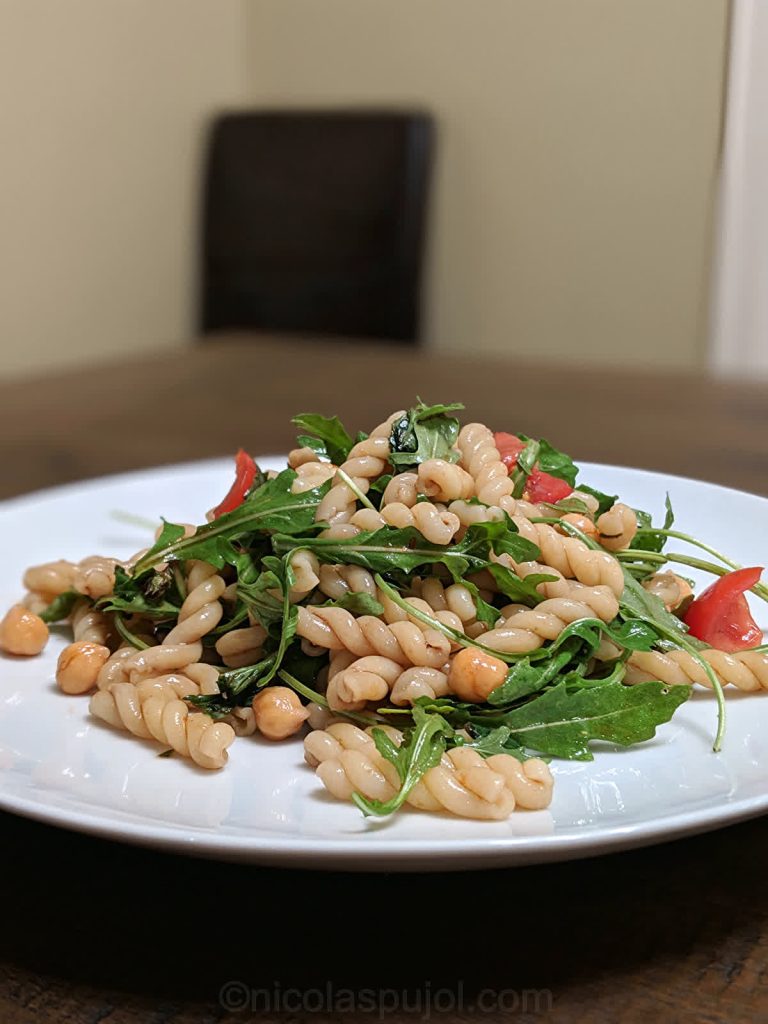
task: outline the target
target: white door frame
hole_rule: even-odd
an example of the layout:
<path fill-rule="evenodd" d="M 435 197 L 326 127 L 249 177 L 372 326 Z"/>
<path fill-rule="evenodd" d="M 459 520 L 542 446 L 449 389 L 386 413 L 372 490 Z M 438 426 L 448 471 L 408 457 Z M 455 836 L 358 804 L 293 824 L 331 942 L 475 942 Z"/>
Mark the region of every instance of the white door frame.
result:
<path fill-rule="evenodd" d="M 717 372 L 740 374 L 768 373 L 768 0 L 732 0 L 730 50 L 721 181 L 718 206 L 713 279 L 713 296 L 709 364 Z"/>

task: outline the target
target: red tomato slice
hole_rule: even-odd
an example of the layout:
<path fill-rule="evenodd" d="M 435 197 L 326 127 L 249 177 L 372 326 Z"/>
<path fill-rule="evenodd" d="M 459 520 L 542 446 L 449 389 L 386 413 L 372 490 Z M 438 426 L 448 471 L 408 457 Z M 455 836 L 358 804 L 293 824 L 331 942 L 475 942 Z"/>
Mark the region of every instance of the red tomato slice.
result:
<path fill-rule="evenodd" d="M 758 582 L 763 571 L 763 567 L 750 567 L 731 572 L 721 577 L 692 602 L 683 618 L 691 634 L 713 647 L 730 653 L 761 645 L 764 635 L 752 618 L 744 593 Z"/>
<path fill-rule="evenodd" d="M 510 472 L 515 467 L 518 457 L 525 447 L 525 442 L 522 442 L 517 436 L 504 432 L 496 432 L 493 437 L 502 460 Z"/>
<path fill-rule="evenodd" d="M 566 481 L 534 468 L 527 480 L 525 490 L 528 500 L 534 503 L 544 502 L 555 503 L 565 498 L 571 494 L 573 489 Z"/>
<path fill-rule="evenodd" d="M 534 503 L 543 502 L 554 503 L 565 498 L 572 493 L 573 489 L 567 482 L 534 467 L 527 480 L 525 490 L 526 497 Z M 512 472 L 516 465 L 518 459 L 526 444 L 515 435 L 504 432 L 495 432 L 494 437 L 495 442 L 503 463 L 507 466 L 508 472 Z"/>
<path fill-rule="evenodd" d="M 235 479 L 231 487 L 221 503 L 214 508 L 211 513 L 212 518 L 216 519 L 240 506 L 243 502 L 255 479 L 257 471 L 257 466 L 253 458 L 241 448 L 237 453 L 235 459 Z"/>

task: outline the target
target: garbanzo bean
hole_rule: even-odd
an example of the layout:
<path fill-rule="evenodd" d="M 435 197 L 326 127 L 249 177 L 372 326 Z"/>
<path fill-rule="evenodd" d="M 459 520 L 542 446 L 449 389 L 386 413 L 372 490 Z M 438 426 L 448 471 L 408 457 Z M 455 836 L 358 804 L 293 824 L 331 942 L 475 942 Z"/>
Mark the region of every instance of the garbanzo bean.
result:
<path fill-rule="evenodd" d="M 95 687 L 100 670 L 111 655 L 108 647 L 88 641 L 78 641 L 67 646 L 61 653 L 58 660 L 56 675 L 56 681 L 60 689 L 65 693 L 73 695 L 86 693 Z"/>
<path fill-rule="evenodd" d="M 502 661 L 478 649 L 467 647 L 458 652 L 452 661 L 448 679 L 449 689 L 461 699 L 470 702 L 483 702 L 493 690 L 503 683 L 507 672 L 507 665 Z"/>
<path fill-rule="evenodd" d="M 296 733 L 309 716 L 309 712 L 302 704 L 296 693 L 287 687 L 276 686 L 264 689 L 253 698 L 252 705 L 257 727 L 260 733 L 269 739 L 276 740 L 284 739 Z"/>
<path fill-rule="evenodd" d="M 33 656 L 39 654 L 45 646 L 49 635 L 48 627 L 39 616 L 22 605 L 16 604 L 8 612 L 0 624 L 0 648 L 9 654 L 25 656 Z"/>

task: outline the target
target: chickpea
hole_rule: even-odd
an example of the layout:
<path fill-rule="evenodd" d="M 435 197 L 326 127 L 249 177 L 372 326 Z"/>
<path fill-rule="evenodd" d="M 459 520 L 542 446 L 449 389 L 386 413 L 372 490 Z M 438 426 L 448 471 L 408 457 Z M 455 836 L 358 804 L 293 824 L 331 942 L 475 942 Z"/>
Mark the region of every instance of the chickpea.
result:
<path fill-rule="evenodd" d="M 455 655 L 451 664 L 448 681 L 449 690 L 466 702 L 483 702 L 493 690 L 503 683 L 507 673 L 507 666 L 503 661 L 477 649 L 464 648 Z"/>
<path fill-rule="evenodd" d="M 48 627 L 38 615 L 20 604 L 16 604 L 8 612 L 0 624 L 0 649 L 10 654 L 25 656 L 31 656 L 39 654 L 46 645 L 49 634 Z"/>
<path fill-rule="evenodd" d="M 302 704 L 296 693 L 287 687 L 276 686 L 264 689 L 253 698 L 252 705 L 257 728 L 262 735 L 271 740 L 282 740 L 296 733 L 309 716 L 309 712 Z"/>
<path fill-rule="evenodd" d="M 58 660 L 56 674 L 56 681 L 60 689 L 65 693 L 72 695 L 85 693 L 94 688 L 100 671 L 111 655 L 108 647 L 88 641 L 78 641 L 67 646 L 61 653 Z"/>

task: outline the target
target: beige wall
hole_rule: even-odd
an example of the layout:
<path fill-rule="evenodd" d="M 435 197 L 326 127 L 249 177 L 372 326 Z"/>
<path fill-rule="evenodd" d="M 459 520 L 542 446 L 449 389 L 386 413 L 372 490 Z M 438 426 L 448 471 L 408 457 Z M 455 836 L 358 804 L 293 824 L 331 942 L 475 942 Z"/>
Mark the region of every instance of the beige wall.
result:
<path fill-rule="evenodd" d="M 609 361 L 690 365 L 701 359 L 705 323 L 708 250 L 726 35 L 726 0 L 203 0 L 0 0 L 0 374 L 166 347 L 189 335 L 193 327 L 195 221 L 202 128 L 209 114 L 222 106 L 265 103 L 309 104 L 404 103 L 428 106 L 439 119 L 439 149 L 427 307 L 427 335 L 434 346 Z"/>
<path fill-rule="evenodd" d="M 189 336 L 192 325 L 194 239 L 201 133 L 206 116 L 218 106 L 243 101 L 246 61 L 243 37 L 243 0 L 0 0 L 0 302 L 0 373 L 113 356 L 123 349 L 154 350 Z"/>
<path fill-rule="evenodd" d="M 301 104 L 396 103 L 427 105 L 439 119 L 439 169 L 436 184 L 432 265 L 427 306 L 429 339 L 440 348 L 467 347 L 533 356 L 689 366 L 702 360 L 706 317 L 709 238 L 727 30 L 727 0 L 270 0 L 249 4 L 252 93 L 261 102 Z"/>

